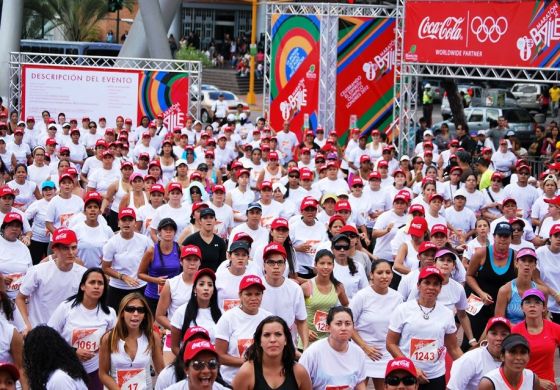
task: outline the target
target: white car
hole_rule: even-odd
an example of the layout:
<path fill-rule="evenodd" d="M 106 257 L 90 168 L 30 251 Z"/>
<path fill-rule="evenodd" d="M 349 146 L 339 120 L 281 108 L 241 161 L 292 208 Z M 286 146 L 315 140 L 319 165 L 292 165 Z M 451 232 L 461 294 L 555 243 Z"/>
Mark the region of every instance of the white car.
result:
<path fill-rule="evenodd" d="M 550 86 L 546 84 L 530 83 L 518 83 L 513 85 L 511 92 L 515 97 L 519 106 L 532 110 L 539 110 L 540 106 L 539 101 L 541 96 L 544 92 L 549 90 Z"/>
<path fill-rule="evenodd" d="M 213 91 L 203 90 L 202 93 L 201 109 L 200 120 L 204 123 L 210 123 L 213 115 L 212 108 L 213 103 L 217 100 L 220 94 L 224 94 L 224 100 L 228 106 L 228 110 L 227 114 L 235 113 L 237 111 L 237 107 L 240 103 L 243 108 L 243 112 L 247 114 L 247 118 L 251 117 L 250 116 L 250 108 L 248 104 L 240 100 L 236 95 L 229 91 Z"/>

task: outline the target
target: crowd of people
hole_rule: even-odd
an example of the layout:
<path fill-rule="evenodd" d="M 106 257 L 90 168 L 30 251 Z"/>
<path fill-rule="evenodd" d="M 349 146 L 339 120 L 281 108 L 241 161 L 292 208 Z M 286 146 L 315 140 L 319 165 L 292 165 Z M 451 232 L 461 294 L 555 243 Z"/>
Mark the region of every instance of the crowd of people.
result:
<path fill-rule="evenodd" d="M 458 138 L 437 139 L 426 129 L 412 156 L 400 155 L 382 132 L 349 129 L 344 142 L 332 131 L 304 129 L 299 138 L 288 120 L 281 129 L 271 129 L 262 116 L 253 123 L 245 117 L 226 116 L 223 124 L 204 124 L 189 116 L 184 127 L 166 128 L 163 115 L 135 122 L 119 116 L 110 125 L 105 117 L 76 119 L 43 111 L 41 118 L 26 117 L 24 122 L 0 116 L 0 388 L 5 389 L 285 389 L 420 389 L 424 390 L 507 389 L 556 389 L 554 362 L 560 339 L 560 196 L 558 190 L 560 159 L 550 160 L 544 173 L 534 178 L 531 166 L 514 152 L 505 132 L 497 134 L 495 146 L 471 152 L 472 139 L 458 131 Z"/>

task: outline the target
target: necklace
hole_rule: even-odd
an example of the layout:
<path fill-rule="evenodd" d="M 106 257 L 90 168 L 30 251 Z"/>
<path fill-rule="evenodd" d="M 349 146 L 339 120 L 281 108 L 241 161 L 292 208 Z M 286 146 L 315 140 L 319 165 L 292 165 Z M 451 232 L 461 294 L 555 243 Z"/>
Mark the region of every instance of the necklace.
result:
<path fill-rule="evenodd" d="M 429 320 L 429 315 L 434 311 L 436 306 L 434 305 L 433 309 L 432 307 L 428 312 L 426 312 L 423 310 L 421 305 L 420 304 L 418 300 L 417 302 L 418 306 L 422 313 L 423 313 L 423 317 L 425 320 Z"/>

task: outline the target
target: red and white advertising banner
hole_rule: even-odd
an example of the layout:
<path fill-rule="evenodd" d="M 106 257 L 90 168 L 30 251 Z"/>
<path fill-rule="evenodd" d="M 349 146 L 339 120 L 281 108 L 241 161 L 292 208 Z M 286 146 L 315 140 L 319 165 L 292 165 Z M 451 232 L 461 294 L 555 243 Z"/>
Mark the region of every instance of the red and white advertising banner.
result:
<path fill-rule="evenodd" d="M 405 62 L 514 67 L 543 68 L 557 68 L 560 61 L 560 5 L 558 0 L 548 1 L 453 1 L 449 2 L 417 1 L 407 1 L 405 7 L 405 21 L 404 52 Z"/>

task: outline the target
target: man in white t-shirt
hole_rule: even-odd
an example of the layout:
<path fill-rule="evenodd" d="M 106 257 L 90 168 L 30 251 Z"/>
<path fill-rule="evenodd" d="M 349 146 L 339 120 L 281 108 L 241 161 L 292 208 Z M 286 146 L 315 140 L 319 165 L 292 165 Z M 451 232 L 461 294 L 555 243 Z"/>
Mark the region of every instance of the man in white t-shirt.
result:
<path fill-rule="evenodd" d="M 214 185 L 212 188 L 213 197 L 209 206 L 213 209 L 216 215 L 216 223 L 214 229 L 214 233 L 225 240 L 229 237 L 234 224 L 233 211 L 231 207 L 225 203 L 225 196 L 226 190 L 223 185 Z"/>
<path fill-rule="evenodd" d="M 74 186 L 74 181 L 72 175 L 69 173 L 63 173 L 59 179 L 59 194 L 51 199 L 48 205 L 45 218 L 45 225 L 48 231 L 52 233 L 59 227 L 67 227 L 68 220 L 74 215 L 82 212 L 84 205 L 82 198 L 72 193 Z"/>
<path fill-rule="evenodd" d="M 54 231 L 52 241 L 52 247 L 56 260 L 49 260 L 36 265 L 29 269 L 21 285 L 20 290 L 16 298 L 16 304 L 21 314 L 26 327 L 25 333 L 41 323 L 47 323 L 51 315 L 59 304 L 71 296 L 77 293 L 82 276 L 87 269 L 76 263 L 77 247 L 77 238 L 73 230 L 61 228 Z"/>
<path fill-rule="evenodd" d="M 278 148 L 284 156 L 283 164 L 293 159 L 293 153 L 294 149 L 298 144 L 298 140 L 296 134 L 290 130 L 290 122 L 285 120 L 282 131 L 277 133 L 276 137 L 278 141 Z"/>
<path fill-rule="evenodd" d="M 229 242 L 230 246 L 233 241 L 233 237 L 238 233 L 243 232 L 250 236 L 253 240 L 253 242 L 260 242 L 260 243 L 268 241 L 268 230 L 260 225 L 262 214 L 262 207 L 260 203 L 256 202 L 251 202 L 248 206 L 246 211 L 247 221 L 233 228 L 230 234 Z M 254 247 L 251 247 L 250 258 L 253 258 L 254 254 Z"/>
<path fill-rule="evenodd" d="M 522 164 L 517 167 L 517 175 L 518 179 L 517 183 L 508 184 L 504 189 L 504 194 L 505 198 L 515 198 L 518 206 L 523 212 L 522 218 L 529 218 L 532 206 L 539 197 L 540 196 L 538 190 L 533 186 L 528 184 L 531 169 L 528 165 Z"/>

